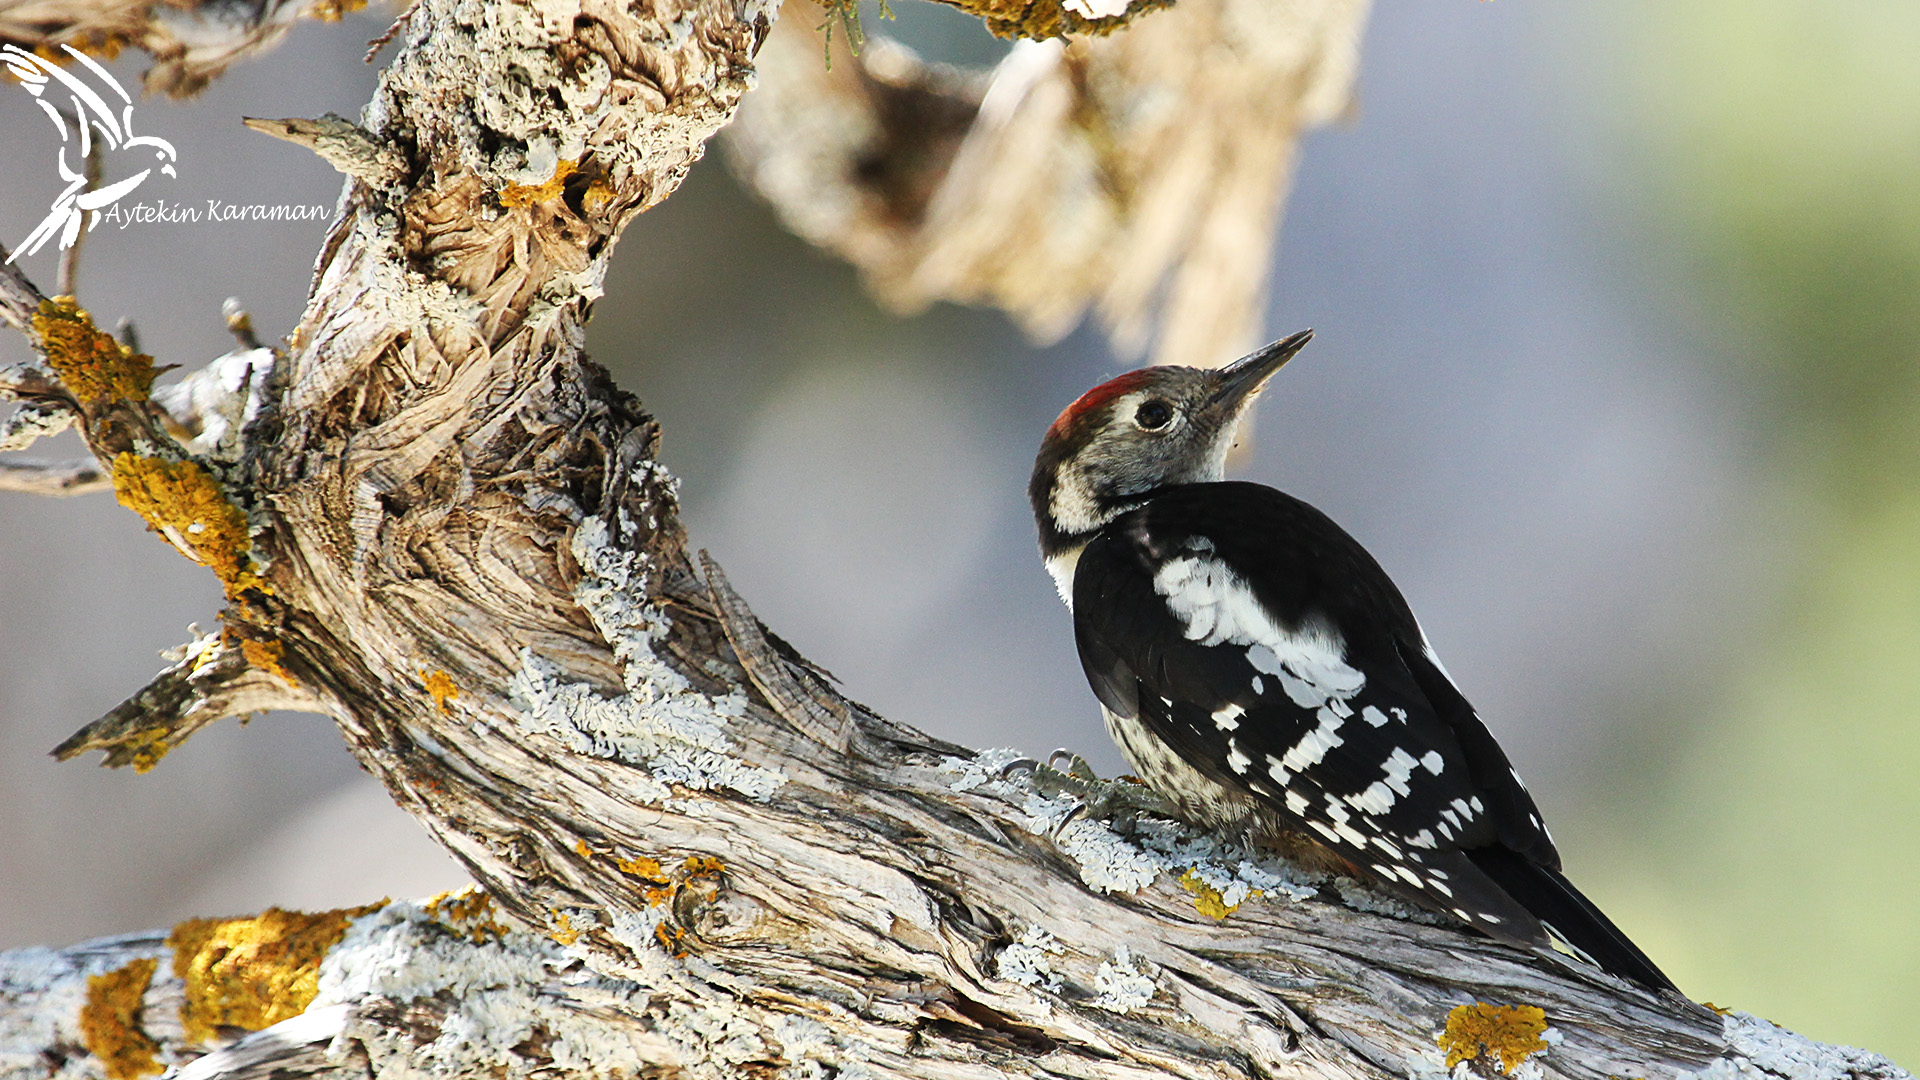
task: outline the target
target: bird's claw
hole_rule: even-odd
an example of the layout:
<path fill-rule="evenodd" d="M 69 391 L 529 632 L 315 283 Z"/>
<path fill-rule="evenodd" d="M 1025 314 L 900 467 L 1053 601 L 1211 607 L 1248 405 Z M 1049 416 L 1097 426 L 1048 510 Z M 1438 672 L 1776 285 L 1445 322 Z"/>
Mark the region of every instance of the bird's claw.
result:
<path fill-rule="evenodd" d="M 1023 757 L 1009 762 L 998 771 L 998 778 L 1002 780 L 1009 780 L 1018 772 L 1026 772 L 1030 778 L 1037 777 L 1042 769 L 1048 768 L 1045 764 L 1033 758 Z"/>
<path fill-rule="evenodd" d="M 1103 783 L 1092 768 L 1082 757 L 1065 749 L 1055 749 L 1044 763 L 1033 758 L 1022 758 L 1010 763 L 1001 770 L 1001 776 L 1006 779 L 1018 770 L 1028 773 L 1035 790 L 1046 797 L 1053 798 L 1069 795 L 1085 799 L 1090 797 Z"/>
<path fill-rule="evenodd" d="M 1085 798 L 1084 807 L 1089 816 L 1105 819 L 1133 819 L 1143 815 L 1178 820 L 1180 816 L 1174 805 L 1153 789 L 1131 776 L 1122 776 L 1112 781 L 1097 783 L 1096 789 Z"/>
<path fill-rule="evenodd" d="M 1000 771 L 1004 778 L 1017 770 L 1028 772 L 1035 791 L 1048 798 L 1072 796 L 1080 802 L 1066 814 L 1053 830 L 1055 837 L 1069 824 L 1083 814 L 1093 818 L 1129 820 L 1144 815 L 1178 820 L 1178 812 L 1170 802 L 1133 777 L 1124 776 L 1111 781 L 1103 781 L 1084 758 L 1065 749 L 1058 749 L 1050 754 L 1045 763 L 1027 757 L 1010 763 Z"/>

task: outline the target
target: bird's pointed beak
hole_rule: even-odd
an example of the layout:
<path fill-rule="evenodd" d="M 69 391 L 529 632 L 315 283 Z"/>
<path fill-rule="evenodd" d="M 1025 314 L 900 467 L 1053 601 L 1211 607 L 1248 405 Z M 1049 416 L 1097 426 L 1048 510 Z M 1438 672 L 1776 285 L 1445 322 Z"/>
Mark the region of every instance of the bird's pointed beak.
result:
<path fill-rule="evenodd" d="M 1236 361 L 1220 371 L 1220 379 L 1213 403 L 1231 416 L 1238 414 L 1265 383 L 1311 340 L 1314 331 L 1308 329 L 1266 346 Z"/>

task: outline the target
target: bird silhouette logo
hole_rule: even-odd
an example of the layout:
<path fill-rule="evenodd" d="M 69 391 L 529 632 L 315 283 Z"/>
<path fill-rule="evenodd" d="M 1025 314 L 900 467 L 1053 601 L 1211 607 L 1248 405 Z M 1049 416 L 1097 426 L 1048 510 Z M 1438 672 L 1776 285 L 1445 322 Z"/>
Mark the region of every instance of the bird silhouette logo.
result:
<path fill-rule="evenodd" d="M 101 189 L 88 191 L 85 163 L 97 138 L 103 149 L 116 152 L 149 147 L 159 162 L 158 171 L 177 179 L 173 163 L 178 155 L 172 144 L 163 138 L 133 134 L 133 102 L 125 90 L 107 69 L 71 46 L 60 46 L 102 84 L 99 90 L 59 64 L 11 45 L 0 46 L 0 57 L 10 73 L 24 85 L 61 134 L 58 170 L 67 185 L 52 202 L 49 213 L 6 261 L 10 263 L 21 254 L 33 254 L 57 234 L 61 250 L 72 246 L 90 214 L 89 230 L 100 221 L 99 212 L 137 189 L 156 170 L 152 167 Z M 52 100 L 64 92 L 73 106 L 71 119 Z M 67 151 L 78 148 L 80 169 L 70 164 Z M 117 117 L 108 91 L 120 100 Z"/>

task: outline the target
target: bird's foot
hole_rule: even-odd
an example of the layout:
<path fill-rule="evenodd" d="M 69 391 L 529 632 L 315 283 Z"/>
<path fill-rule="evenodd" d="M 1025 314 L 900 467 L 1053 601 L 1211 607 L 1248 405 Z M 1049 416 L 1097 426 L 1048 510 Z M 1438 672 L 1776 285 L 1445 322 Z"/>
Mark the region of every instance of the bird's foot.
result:
<path fill-rule="evenodd" d="M 1089 764 L 1080 756 L 1062 748 L 1052 752 L 1044 763 L 1032 758 L 1021 758 L 1010 763 L 1000 771 L 1003 778 L 1022 771 L 1028 773 L 1035 788 L 1043 795 L 1053 797 L 1068 794 L 1084 797 L 1089 787 L 1100 783 L 1098 776 Z"/>
<path fill-rule="evenodd" d="M 1056 834 L 1082 812 L 1093 818 L 1129 821 L 1144 815 L 1179 820 L 1178 811 L 1170 802 L 1134 777 L 1124 776 L 1104 782 L 1083 758 L 1064 749 L 1053 751 L 1045 763 L 1030 759 L 1022 759 L 1007 765 L 1002 775 L 1018 770 L 1029 771 L 1035 790 L 1048 797 L 1072 796 L 1081 799 L 1081 805 L 1068 814 L 1055 829 Z"/>

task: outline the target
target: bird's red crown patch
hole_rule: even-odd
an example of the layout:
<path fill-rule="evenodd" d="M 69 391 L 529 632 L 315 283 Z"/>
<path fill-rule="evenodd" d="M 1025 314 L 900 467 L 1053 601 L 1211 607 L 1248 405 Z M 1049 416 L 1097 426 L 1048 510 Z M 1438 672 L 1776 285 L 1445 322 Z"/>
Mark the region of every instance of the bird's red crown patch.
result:
<path fill-rule="evenodd" d="M 1123 374 L 1090 390 L 1064 409 L 1048 429 L 1047 438 L 1052 439 L 1062 437 L 1082 417 L 1091 413 L 1148 382 L 1152 374 L 1151 369 L 1144 368 Z"/>

